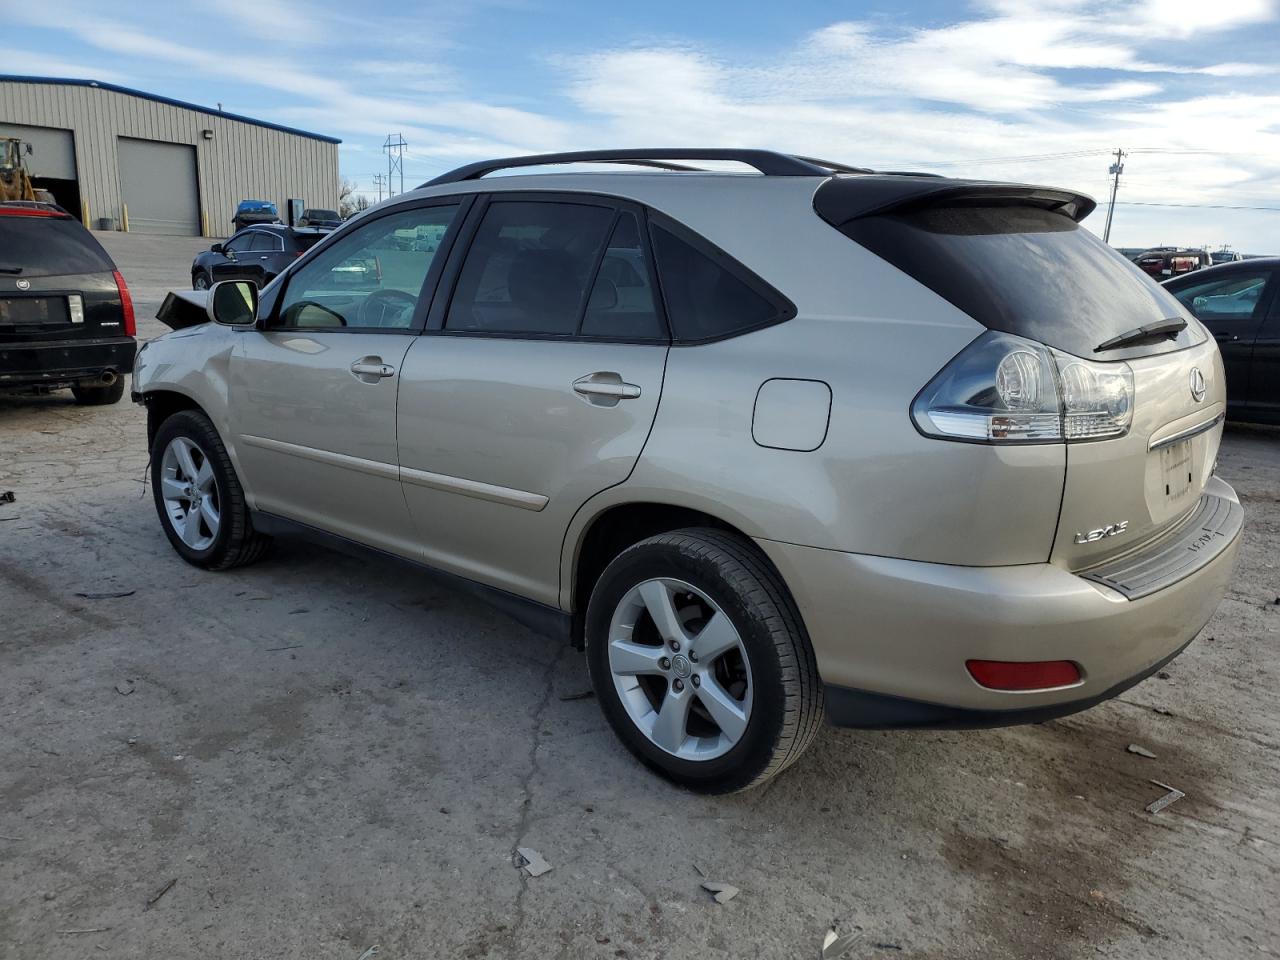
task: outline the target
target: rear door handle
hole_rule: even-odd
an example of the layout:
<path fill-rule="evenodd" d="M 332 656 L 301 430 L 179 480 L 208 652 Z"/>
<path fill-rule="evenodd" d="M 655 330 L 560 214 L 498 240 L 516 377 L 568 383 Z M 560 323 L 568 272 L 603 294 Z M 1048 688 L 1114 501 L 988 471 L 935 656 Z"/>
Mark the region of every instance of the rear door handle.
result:
<path fill-rule="evenodd" d="M 349 369 L 357 379 L 367 383 L 374 383 L 382 379 L 393 376 L 396 372 L 394 367 L 383 362 L 379 356 L 366 356 L 352 362 Z"/>
<path fill-rule="evenodd" d="M 1215 333 L 1215 339 L 1219 342 L 1234 342 L 1239 339 L 1238 335 L 1223 333 Z"/>
<path fill-rule="evenodd" d="M 573 390 L 586 401 L 595 405 L 606 406 L 616 406 L 620 400 L 640 398 L 642 392 L 640 386 L 623 381 L 617 372 L 596 372 L 573 381 Z"/>

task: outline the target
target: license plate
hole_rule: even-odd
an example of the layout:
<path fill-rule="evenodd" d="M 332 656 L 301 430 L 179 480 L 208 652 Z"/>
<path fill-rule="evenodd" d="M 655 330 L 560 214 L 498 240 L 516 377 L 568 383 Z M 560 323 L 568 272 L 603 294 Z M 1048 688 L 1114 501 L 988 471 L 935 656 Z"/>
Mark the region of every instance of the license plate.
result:
<path fill-rule="evenodd" d="M 0 325 L 22 326 L 67 323 L 69 319 L 65 298 L 27 297 L 15 297 L 11 298 L 0 298 Z"/>
<path fill-rule="evenodd" d="M 1191 440 L 1186 440 L 1177 444 L 1164 448 L 1160 452 L 1167 499 L 1177 499 L 1183 496 L 1191 489 L 1193 482 L 1193 464 Z"/>

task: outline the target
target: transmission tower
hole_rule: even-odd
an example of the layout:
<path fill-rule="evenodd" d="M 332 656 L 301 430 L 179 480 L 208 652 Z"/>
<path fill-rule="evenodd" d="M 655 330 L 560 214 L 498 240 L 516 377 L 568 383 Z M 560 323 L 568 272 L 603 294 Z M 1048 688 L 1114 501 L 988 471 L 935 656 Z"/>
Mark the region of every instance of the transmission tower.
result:
<path fill-rule="evenodd" d="M 383 198 L 383 190 L 387 183 L 386 175 L 381 173 L 373 174 L 373 179 L 378 191 L 378 201 L 381 202 Z"/>
<path fill-rule="evenodd" d="M 387 152 L 388 158 L 387 188 L 389 197 L 393 195 L 392 191 L 393 177 L 398 174 L 399 178 L 399 192 L 404 193 L 403 152 L 407 144 L 401 133 L 388 134 L 382 148 Z"/>

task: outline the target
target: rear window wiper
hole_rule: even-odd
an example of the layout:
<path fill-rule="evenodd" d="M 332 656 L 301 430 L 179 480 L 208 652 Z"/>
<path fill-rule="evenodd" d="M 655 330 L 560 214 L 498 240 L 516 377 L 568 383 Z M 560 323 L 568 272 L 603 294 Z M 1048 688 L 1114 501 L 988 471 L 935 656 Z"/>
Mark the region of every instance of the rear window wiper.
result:
<path fill-rule="evenodd" d="M 1188 326 L 1184 319 L 1175 318 L 1144 325 L 1105 341 L 1094 348 L 1094 353 L 1135 345 L 1148 340 L 1173 338 Z"/>
<path fill-rule="evenodd" d="M 0 273 L 11 274 L 19 274 L 23 272 L 23 267 L 4 267 L 0 266 Z"/>

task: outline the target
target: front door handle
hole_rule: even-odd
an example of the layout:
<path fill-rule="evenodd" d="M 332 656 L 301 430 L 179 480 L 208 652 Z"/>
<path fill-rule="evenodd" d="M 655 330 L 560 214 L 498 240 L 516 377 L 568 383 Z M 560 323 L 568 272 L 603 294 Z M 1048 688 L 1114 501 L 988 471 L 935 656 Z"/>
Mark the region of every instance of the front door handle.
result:
<path fill-rule="evenodd" d="M 352 362 L 349 369 L 355 378 L 366 383 L 375 383 L 382 379 L 393 376 L 396 372 L 394 367 L 383 362 L 379 356 L 366 356 Z"/>
<path fill-rule="evenodd" d="M 573 390 L 587 402 L 601 406 L 616 406 L 620 400 L 640 398 L 641 394 L 640 386 L 623 381 L 617 372 L 596 372 L 573 381 Z"/>
<path fill-rule="evenodd" d="M 1238 335 L 1226 333 L 1215 333 L 1215 339 L 1219 342 L 1234 342 L 1239 339 Z"/>

